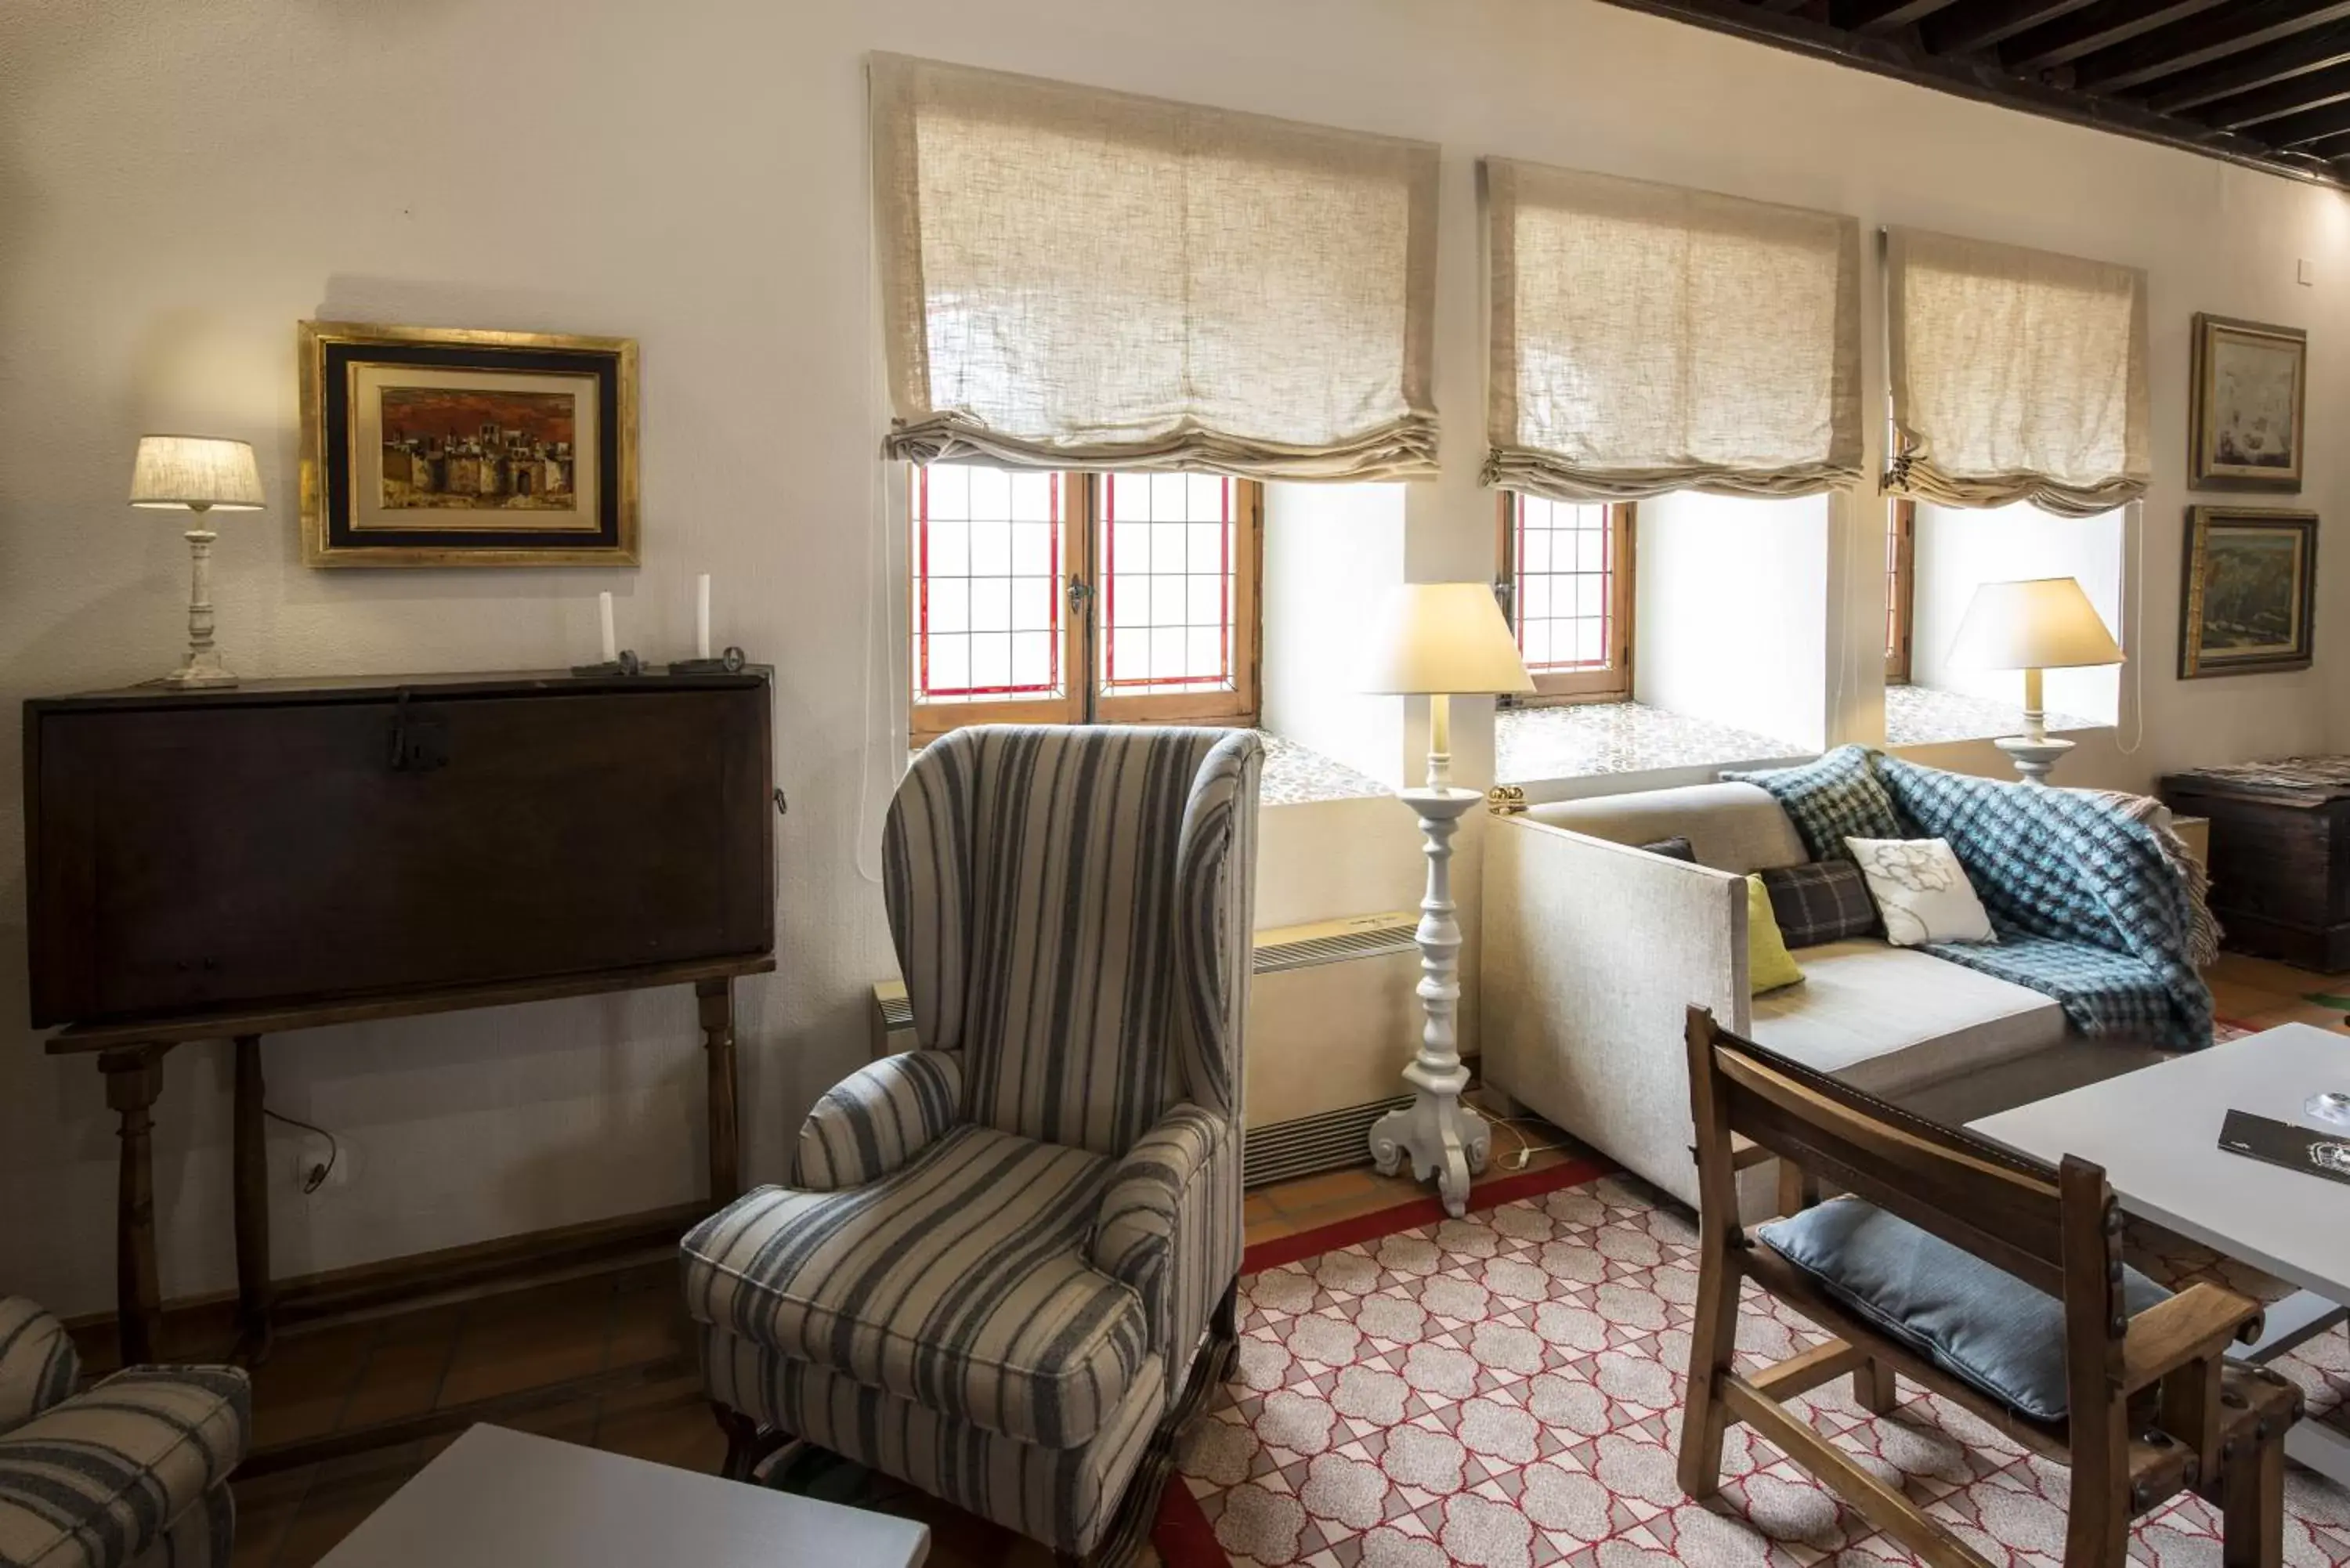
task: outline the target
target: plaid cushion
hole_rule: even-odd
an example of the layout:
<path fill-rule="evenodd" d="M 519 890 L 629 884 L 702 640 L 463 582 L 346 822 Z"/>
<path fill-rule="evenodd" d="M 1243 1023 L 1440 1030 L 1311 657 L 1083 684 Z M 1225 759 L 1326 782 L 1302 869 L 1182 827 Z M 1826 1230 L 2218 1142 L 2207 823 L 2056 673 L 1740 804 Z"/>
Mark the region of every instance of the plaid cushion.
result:
<path fill-rule="evenodd" d="M 1878 914 L 1863 873 L 1849 859 L 1764 869 L 1759 873 L 1783 939 L 1792 950 L 1846 939 L 1873 935 L 1880 929 Z"/>
<path fill-rule="evenodd" d="M 1637 846 L 1643 851 L 1668 858 L 1693 864 L 1698 862 L 1692 843 L 1686 836 L 1675 836 Z"/>
<path fill-rule="evenodd" d="M 1752 783 L 1769 792 L 1791 818 L 1814 861 L 1850 861 L 1844 841 L 1846 837 L 1900 838 L 1912 836 L 1876 772 L 1873 754 L 1859 745 L 1845 745 L 1798 767 L 1754 772 L 1723 772 L 1722 780 Z"/>

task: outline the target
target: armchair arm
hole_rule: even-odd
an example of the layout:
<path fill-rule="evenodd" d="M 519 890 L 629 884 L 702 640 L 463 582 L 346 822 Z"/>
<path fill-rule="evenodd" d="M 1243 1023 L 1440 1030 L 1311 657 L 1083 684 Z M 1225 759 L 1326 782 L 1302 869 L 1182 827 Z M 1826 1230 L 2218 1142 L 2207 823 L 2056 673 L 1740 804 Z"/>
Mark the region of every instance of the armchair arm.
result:
<path fill-rule="evenodd" d="M 5 1433 L 57 1404 L 71 1392 L 79 1375 L 77 1347 L 57 1319 L 25 1297 L 0 1297 L 0 1433 Z"/>
<path fill-rule="evenodd" d="M 2199 1282 L 2130 1317 L 2123 1341 L 2123 1393 L 2131 1395 L 2192 1362 L 2212 1360 L 2223 1355 L 2230 1344 L 2258 1339 L 2264 1314 L 2259 1303 L 2209 1282 Z"/>
<path fill-rule="evenodd" d="M 0 1562 L 72 1565 L 138 1561 L 192 1510 L 214 1498 L 246 1451 L 251 1416 L 250 1386 L 244 1371 L 229 1366 L 139 1366 L 119 1373 L 45 1411 L 0 1439 Z M 217 1514 L 197 1513 L 209 1538 Z"/>
<path fill-rule="evenodd" d="M 959 1052 L 917 1051 L 883 1058 L 858 1071 L 819 1097 L 800 1131 L 794 1169 L 794 1185 L 806 1191 L 836 1191 L 869 1183 L 897 1170 L 962 1119 L 963 1055 Z"/>
<path fill-rule="evenodd" d="M 1135 1290 L 1144 1304 L 1151 1347 L 1165 1354 L 1170 1400 L 1180 1394 L 1212 1312 L 1239 1272 L 1242 1247 L 1242 1173 L 1236 1130 L 1230 1122 L 1186 1102 L 1170 1107 L 1118 1163 L 1102 1197 L 1088 1250 L 1091 1264 Z"/>

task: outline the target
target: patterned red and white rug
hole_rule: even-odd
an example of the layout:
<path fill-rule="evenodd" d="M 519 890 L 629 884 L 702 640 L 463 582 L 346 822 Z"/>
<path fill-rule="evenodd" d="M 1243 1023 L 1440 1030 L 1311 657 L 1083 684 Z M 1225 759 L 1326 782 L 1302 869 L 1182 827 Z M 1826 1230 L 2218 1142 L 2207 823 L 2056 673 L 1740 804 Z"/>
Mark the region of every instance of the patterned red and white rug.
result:
<path fill-rule="evenodd" d="M 1718 1504 L 1692 1505 L 1678 1489 L 1674 1459 L 1696 1282 L 1693 1229 L 1636 1180 L 1567 1167 L 1492 1184 L 1465 1220 L 1442 1220 L 1430 1203 L 1251 1249 L 1243 1289 L 1237 1380 L 1185 1432 L 1155 1541 L 1167 1568 L 1513 1568 L 1912 1563 L 1774 1449 L 1733 1428 Z M 1874 1470 L 1897 1482 L 1996 1564 L 2054 1568 L 2062 1553 L 2066 1472 L 2006 1442 L 1966 1413 L 1905 1383 L 1903 1406 L 1886 1418 L 1863 1412 L 1841 1381 L 1805 1398 L 1811 1419 Z M 2350 1568 L 2350 1494 L 2295 1468 L 2288 1482 L 2286 1563 Z M 2217 1514 L 2188 1498 L 2140 1521 L 2132 1554 L 2167 1568 L 2220 1560 Z M 1805 1321 L 1750 1291 L 1738 1337 L 1742 1356 L 1759 1366 L 1819 1339 Z M 2337 1329 L 2279 1365 L 2329 1411 L 2350 1397 L 2350 1338 Z M 2215 1261 L 2170 1238 L 2144 1254 L 2140 1265 L 2177 1279 L 2219 1270 Z"/>

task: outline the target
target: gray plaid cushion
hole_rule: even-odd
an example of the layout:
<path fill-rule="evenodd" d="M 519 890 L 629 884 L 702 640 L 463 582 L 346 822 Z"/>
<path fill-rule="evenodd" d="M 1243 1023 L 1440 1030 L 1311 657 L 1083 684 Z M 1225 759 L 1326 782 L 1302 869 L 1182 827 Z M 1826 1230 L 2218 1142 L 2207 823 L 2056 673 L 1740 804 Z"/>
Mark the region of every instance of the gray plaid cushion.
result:
<path fill-rule="evenodd" d="M 1759 874 L 1785 943 L 1792 950 L 1850 938 L 1875 935 L 1881 929 L 1878 914 L 1863 873 L 1851 860 L 1843 860 L 1762 869 Z"/>
<path fill-rule="evenodd" d="M 1791 818 L 1814 861 L 1850 861 L 1844 841 L 1846 837 L 1895 838 L 1917 836 L 1906 829 L 1891 798 L 1877 774 L 1872 754 L 1864 747 L 1847 744 L 1830 752 L 1811 763 L 1791 768 L 1752 772 L 1723 772 L 1722 780 L 1753 783 L 1772 794 Z"/>

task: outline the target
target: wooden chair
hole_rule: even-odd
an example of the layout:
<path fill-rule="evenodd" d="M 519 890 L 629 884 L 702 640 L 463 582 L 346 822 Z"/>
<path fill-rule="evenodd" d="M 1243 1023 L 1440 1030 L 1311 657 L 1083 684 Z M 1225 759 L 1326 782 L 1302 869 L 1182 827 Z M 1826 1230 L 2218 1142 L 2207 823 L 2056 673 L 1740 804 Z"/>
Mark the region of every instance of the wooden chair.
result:
<path fill-rule="evenodd" d="M 2223 1510 L 2228 1564 L 2277 1564 L 2282 1559 L 2282 1436 L 2302 1411 L 2301 1391 L 2275 1374 L 2227 1359 L 2227 1346 L 2259 1335 L 2259 1305 L 2215 1285 L 2199 1282 L 2131 1317 L 2123 1313 L 2122 1216 L 2100 1167 L 2069 1158 L 2055 1170 L 1982 1139 L 1922 1120 L 1719 1029 L 1707 1011 L 1690 1009 L 1687 1034 L 1700 1200 L 1700 1268 L 1679 1459 L 1679 1483 L 1694 1500 L 1717 1492 L 1725 1428 L 1742 1421 L 1822 1480 L 1866 1521 L 1937 1568 L 1985 1562 L 1893 1485 L 1861 1468 L 1783 1402 L 1849 1372 L 1865 1407 L 1890 1409 L 1898 1374 L 1947 1397 L 2072 1471 L 2065 1568 L 2122 1568 L 2132 1520 L 2189 1488 Z M 1733 1135 L 1804 1174 L 1782 1189 L 1814 1195 L 1822 1180 L 2057 1300 L 2062 1305 L 2066 1416 L 2053 1423 L 2027 1416 L 1848 1309 L 1806 1270 L 1738 1223 Z M 1732 1369 L 1733 1343 L 1742 1284 L 1749 1278 L 1834 1337 L 1750 1376 Z"/>

